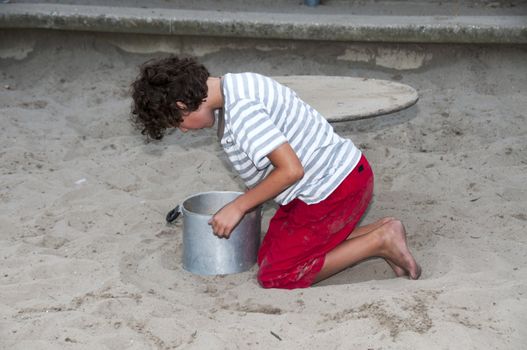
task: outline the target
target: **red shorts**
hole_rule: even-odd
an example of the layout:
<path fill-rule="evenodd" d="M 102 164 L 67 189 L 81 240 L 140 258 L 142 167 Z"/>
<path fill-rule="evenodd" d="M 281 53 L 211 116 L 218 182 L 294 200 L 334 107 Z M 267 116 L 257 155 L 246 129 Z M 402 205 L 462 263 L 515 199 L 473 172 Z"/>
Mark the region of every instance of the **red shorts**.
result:
<path fill-rule="evenodd" d="M 344 241 L 354 229 L 367 208 L 373 194 L 373 173 L 365 157 L 363 155 L 354 169 L 329 197 L 318 203 L 309 205 L 298 199 L 292 201 L 286 205 L 280 206 L 270 222 L 268 230 L 258 254 L 258 280 L 263 288 L 282 288 L 286 289 L 303 288 L 311 286 L 316 276 L 323 266 L 326 254 Z"/>

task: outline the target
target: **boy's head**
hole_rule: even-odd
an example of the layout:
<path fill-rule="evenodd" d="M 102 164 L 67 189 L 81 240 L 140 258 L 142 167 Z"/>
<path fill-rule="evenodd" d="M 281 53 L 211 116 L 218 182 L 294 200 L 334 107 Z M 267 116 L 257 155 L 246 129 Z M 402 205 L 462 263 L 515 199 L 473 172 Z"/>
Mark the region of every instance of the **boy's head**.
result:
<path fill-rule="evenodd" d="M 140 68 L 140 73 L 136 80 L 131 84 L 133 101 L 131 121 L 145 135 L 149 138 L 160 140 L 164 135 L 166 128 L 177 127 L 186 113 L 195 111 L 207 96 L 207 80 L 210 75 L 207 69 L 192 58 L 180 58 L 172 56 L 167 58 L 150 60 L 144 63 Z M 185 111 L 177 106 L 186 105 Z"/>

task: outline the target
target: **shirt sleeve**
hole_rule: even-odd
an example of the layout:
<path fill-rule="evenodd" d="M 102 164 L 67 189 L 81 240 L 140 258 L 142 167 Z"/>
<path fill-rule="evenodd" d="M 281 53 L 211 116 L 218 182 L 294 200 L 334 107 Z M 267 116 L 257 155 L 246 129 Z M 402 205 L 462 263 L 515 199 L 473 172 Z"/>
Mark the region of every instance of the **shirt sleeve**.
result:
<path fill-rule="evenodd" d="M 266 156 L 281 145 L 287 142 L 286 138 L 272 120 L 263 105 L 256 101 L 246 99 L 242 99 L 235 102 L 229 106 L 228 111 L 230 124 L 234 140 L 259 171 L 267 167 L 272 163 Z"/>

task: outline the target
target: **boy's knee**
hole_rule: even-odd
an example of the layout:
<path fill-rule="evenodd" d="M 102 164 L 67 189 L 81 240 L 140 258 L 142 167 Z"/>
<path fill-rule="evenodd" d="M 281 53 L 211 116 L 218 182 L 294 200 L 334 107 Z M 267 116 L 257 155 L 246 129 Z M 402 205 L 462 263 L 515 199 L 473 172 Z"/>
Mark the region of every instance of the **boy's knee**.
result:
<path fill-rule="evenodd" d="M 271 288 L 288 289 L 287 282 L 287 278 L 284 278 L 285 276 L 283 272 L 278 272 L 275 265 L 269 264 L 264 260 L 259 269 L 257 275 L 257 280 L 261 287 L 266 288 Z"/>
<path fill-rule="evenodd" d="M 305 288 L 310 287 L 311 283 L 298 278 L 298 274 L 293 271 L 289 271 L 281 269 L 276 266 L 268 265 L 260 265 L 260 268 L 257 274 L 257 280 L 261 287 L 266 288 L 288 289 Z"/>
<path fill-rule="evenodd" d="M 261 287 L 266 288 L 272 288 L 272 284 L 273 284 L 268 272 L 269 272 L 269 268 L 265 264 L 261 264 L 257 274 L 257 280 Z"/>
<path fill-rule="evenodd" d="M 264 282 L 266 281 L 261 279 L 262 278 L 257 278 L 259 285 L 263 288 L 267 289 L 272 288 L 272 285 L 268 283 Z"/>

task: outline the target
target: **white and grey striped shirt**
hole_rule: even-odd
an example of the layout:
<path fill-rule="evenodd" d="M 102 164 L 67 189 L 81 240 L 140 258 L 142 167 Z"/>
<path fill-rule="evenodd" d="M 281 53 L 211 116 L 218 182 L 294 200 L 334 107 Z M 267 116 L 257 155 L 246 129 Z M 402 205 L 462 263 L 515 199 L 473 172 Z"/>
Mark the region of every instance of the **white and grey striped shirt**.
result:
<path fill-rule="evenodd" d="M 284 143 L 288 142 L 296 153 L 304 168 L 304 177 L 274 198 L 277 203 L 284 205 L 297 198 L 309 204 L 317 203 L 328 197 L 354 168 L 360 159 L 361 153 L 351 140 L 342 138 L 336 134 L 330 124 L 315 110 L 296 95 L 294 91 L 265 76 L 253 73 L 242 73 L 238 74 L 226 74 L 222 79 L 222 90 L 224 98 L 224 130 L 221 143 L 230 161 L 248 187 L 254 187 L 272 171 L 273 167 L 267 155 Z"/>

